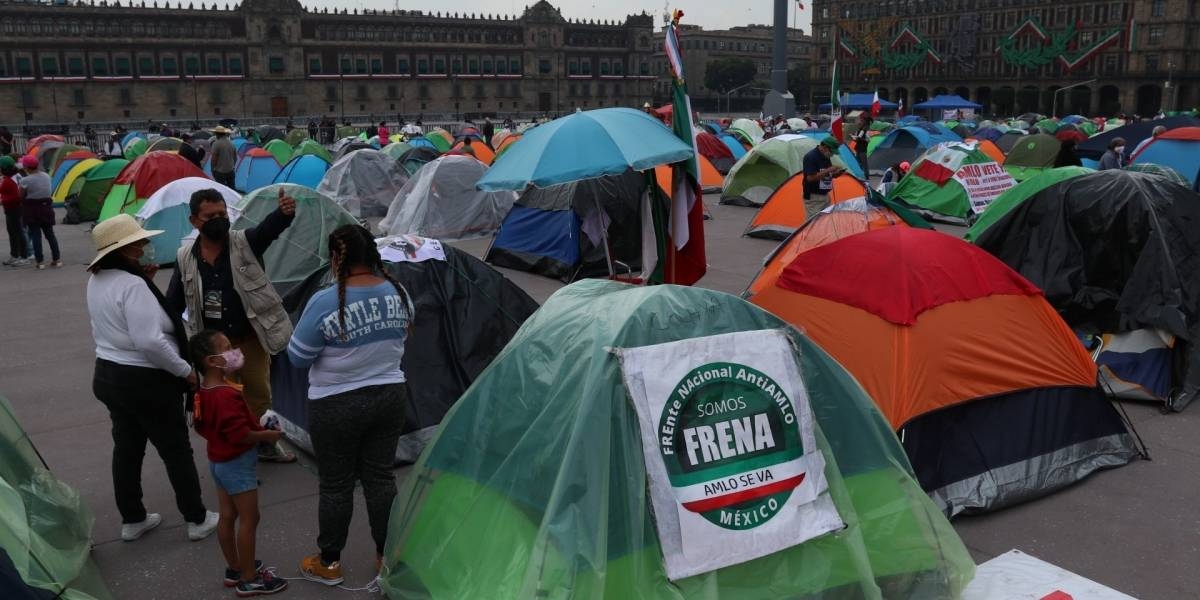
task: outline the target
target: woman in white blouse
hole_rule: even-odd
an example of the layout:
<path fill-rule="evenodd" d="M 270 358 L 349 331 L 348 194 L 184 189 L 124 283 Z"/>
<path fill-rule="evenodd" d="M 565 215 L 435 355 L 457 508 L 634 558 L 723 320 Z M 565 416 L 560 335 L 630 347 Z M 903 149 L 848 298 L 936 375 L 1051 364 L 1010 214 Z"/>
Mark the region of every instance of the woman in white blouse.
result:
<path fill-rule="evenodd" d="M 150 237 L 163 232 L 143 230 L 131 216 L 122 214 L 98 224 L 91 233 L 98 253 L 89 266 L 91 274 L 87 288 L 87 300 L 97 355 L 92 391 L 111 413 L 113 444 L 112 471 L 116 503 L 123 520 L 122 539 L 131 542 L 161 523 L 162 516 L 147 512 L 142 502 L 141 469 L 147 441 L 154 445 L 165 466 L 176 497 L 176 505 L 188 524 L 188 538 L 194 541 L 204 539 L 215 530 L 218 514 L 205 509 L 191 449 L 185 410 L 189 390 L 195 386 L 196 376 L 185 357 L 186 337 L 182 323 L 164 308 L 164 297 L 151 280 L 155 267 L 141 265 Z"/>

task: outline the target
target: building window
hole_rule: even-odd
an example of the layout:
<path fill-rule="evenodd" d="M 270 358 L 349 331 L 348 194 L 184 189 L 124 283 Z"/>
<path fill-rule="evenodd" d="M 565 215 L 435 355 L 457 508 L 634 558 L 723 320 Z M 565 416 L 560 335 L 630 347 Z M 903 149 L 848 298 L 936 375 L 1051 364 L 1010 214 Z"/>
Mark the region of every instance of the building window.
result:
<path fill-rule="evenodd" d="M 418 66 L 418 74 L 426 74 L 429 72 L 428 63 L 428 59 L 418 59 L 417 68 Z"/>
<path fill-rule="evenodd" d="M 1148 29 L 1148 44 L 1155 45 L 1160 44 L 1163 36 L 1163 26 L 1153 26 Z"/>
<path fill-rule="evenodd" d="M 446 67 L 445 60 L 441 58 L 434 59 L 434 73 L 439 74 L 446 74 Z"/>
<path fill-rule="evenodd" d="M 273 74 L 281 74 L 285 72 L 285 64 L 283 56 L 270 56 L 268 62 L 269 68 L 269 72 Z"/>
<path fill-rule="evenodd" d="M 371 74 L 379 74 L 383 72 L 383 63 L 382 58 L 372 58 L 370 63 L 371 69 Z"/>
<path fill-rule="evenodd" d="M 579 63 L 576 61 L 572 61 L 568 63 L 568 75 L 577 75 L 579 72 Z"/>
<path fill-rule="evenodd" d="M 551 73 L 551 62 L 547 59 L 539 59 L 539 74 L 547 74 Z"/>
<path fill-rule="evenodd" d="M 468 61 L 468 74 L 479 74 L 479 65 L 478 60 L 472 59 Z"/>
<path fill-rule="evenodd" d="M 457 58 L 452 61 L 452 65 L 451 69 L 453 74 L 462 74 L 462 64 L 461 60 Z"/>
<path fill-rule="evenodd" d="M 1161 17 L 1165 16 L 1165 0 L 1153 0 L 1151 4 L 1151 16 L 1156 17 Z"/>
<path fill-rule="evenodd" d="M 342 57 L 340 60 L 340 73 L 344 74 L 348 74 L 352 73 L 352 62 L 350 58 L 346 57 Z"/>
<path fill-rule="evenodd" d="M 509 63 L 509 72 L 514 75 L 518 75 L 521 74 L 521 64 L 520 60 L 516 59 L 512 59 Z"/>
<path fill-rule="evenodd" d="M 639 66 L 639 71 L 640 75 L 645 76 L 649 75 L 650 73 L 649 63 L 642 61 Z"/>
<path fill-rule="evenodd" d="M 309 65 L 309 74 L 321 74 L 321 58 L 310 58 Z"/>
<path fill-rule="evenodd" d="M 493 74 L 493 64 L 491 59 L 483 59 L 482 64 L 483 74 Z"/>
<path fill-rule="evenodd" d="M 67 74 L 74 76 L 81 76 L 85 75 L 84 62 L 81 57 L 69 57 L 67 60 Z M 151 65 L 151 74 L 153 70 Z"/>
<path fill-rule="evenodd" d="M 230 57 L 228 60 L 228 73 L 232 75 L 243 75 L 242 61 L 240 57 Z"/>
<path fill-rule="evenodd" d="M 138 60 L 138 69 L 139 75 L 155 75 L 154 66 L 154 59 L 150 56 L 141 56 Z"/>
<path fill-rule="evenodd" d="M 190 75 L 192 76 L 200 74 L 200 62 L 198 57 L 190 56 L 185 58 L 184 63 L 184 71 L 185 75 Z"/>
<path fill-rule="evenodd" d="M 609 75 L 610 71 L 610 63 L 606 61 L 602 61 L 600 64 L 600 75 L 605 76 Z"/>
<path fill-rule="evenodd" d="M 1147 74 L 1156 74 L 1159 70 L 1159 56 L 1155 54 L 1151 54 L 1145 56 L 1145 69 Z"/>
<path fill-rule="evenodd" d="M 592 75 L 592 65 L 590 60 L 584 60 L 581 64 L 581 73 L 584 75 Z"/>
<path fill-rule="evenodd" d="M 401 74 L 410 74 L 410 64 L 408 59 L 404 58 L 400 58 L 397 62 L 397 72 Z"/>
<path fill-rule="evenodd" d="M 49 56 L 41 58 L 41 70 L 43 76 L 54 76 L 58 75 L 58 61 L 57 57 Z"/>
<path fill-rule="evenodd" d="M 108 62 L 106 57 L 97 56 L 92 58 L 92 76 L 104 76 L 108 75 Z"/>
<path fill-rule="evenodd" d="M 213 75 L 221 74 L 221 57 L 208 57 L 206 63 L 206 74 Z"/>
<path fill-rule="evenodd" d="M 355 58 L 355 74 L 367 74 L 367 62 L 365 58 Z"/>
<path fill-rule="evenodd" d="M 161 60 L 162 74 L 170 76 L 178 75 L 178 67 L 176 58 L 172 57 L 165 57 Z"/>
<path fill-rule="evenodd" d="M 130 76 L 132 73 L 132 67 L 130 58 L 126 56 L 119 56 L 114 59 L 114 74 L 120 76 Z"/>
<path fill-rule="evenodd" d="M 623 75 L 623 63 L 618 61 L 612 63 L 612 74 L 617 76 Z"/>

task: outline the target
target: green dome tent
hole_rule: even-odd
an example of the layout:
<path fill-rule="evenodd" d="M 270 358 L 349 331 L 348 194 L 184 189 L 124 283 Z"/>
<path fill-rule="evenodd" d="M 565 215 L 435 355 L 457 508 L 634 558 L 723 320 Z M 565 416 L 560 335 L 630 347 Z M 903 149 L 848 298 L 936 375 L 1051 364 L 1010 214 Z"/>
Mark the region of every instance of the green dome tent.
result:
<path fill-rule="evenodd" d="M 7 400 L 0 397 L 0 588 L 3 598 L 15 600 L 53 598 L 68 600 L 107 600 L 111 597 L 90 557 L 93 515 L 77 492 L 59 480 L 48 470 L 26 432 L 20 426 Z"/>
<path fill-rule="evenodd" d="M 305 140 L 298 145 L 293 152 L 292 157 L 307 155 L 312 155 L 320 157 L 328 163 L 333 163 L 333 158 L 329 151 L 319 143 L 313 140 Z"/>
<path fill-rule="evenodd" d="M 84 181 L 78 192 L 77 201 L 81 221 L 96 221 L 99 217 L 103 201 L 112 185 L 113 181 L 130 161 L 123 159 L 109 159 L 91 170 L 83 177 Z"/>
<path fill-rule="evenodd" d="M 99 215 L 98 220 L 102 221 L 122 213 L 135 215 L 151 195 L 166 184 L 187 177 L 207 178 L 205 173 L 187 159 L 173 152 L 156 151 L 142 155 L 125 166 L 114 180 L 104 199 Z"/>
<path fill-rule="evenodd" d="M 1030 178 L 1009 189 L 996 198 L 979 217 L 964 236 L 967 241 L 974 242 L 988 228 L 998 221 L 1014 208 L 1041 191 L 1062 181 L 1093 172 L 1095 170 L 1085 167 L 1071 166 L 1044 170 Z"/>
<path fill-rule="evenodd" d="M 934 598 L 956 597 L 973 575 L 973 563 L 957 535 L 914 480 L 905 454 L 888 425 L 858 384 L 811 341 L 770 314 L 731 295 L 695 288 L 672 286 L 640 287 L 589 279 L 560 290 L 526 322 L 505 349 L 449 412 L 393 504 L 381 586 L 392 598 L 525 598 L 623 599 Z M 611 348 L 631 348 L 726 333 L 761 330 L 783 331 L 791 338 L 814 417 L 814 429 L 832 501 L 845 528 L 766 556 L 669 582 L 650 505 L 638 420 Z"/>
<path fill-rule="evenodd" d="M 357 223 L 356 219 L 342 208 L 332 199 L 310 188 L 294 184 L 280 183 L 263 187 L 244 196 L 237 207 L 240 214 L 232 229 L 241 230 L 257 226 L 278 207 L 279 189 L 296 200 L 296 216 L 291 226 L 272 244 L 263 257 L 264 266 L 268 277 L 280 294 L 284 294 L 327 263 L 329 234 L 340 225 Z"/>
<path fill-rule="evenodd" d="M 795 135 L 785 135 L 769 139 L 755 146 L 732 166 L 726 176 L 720 203 L 741 206 L 761 207 L 775 190 L 793 175 L 803 170 L 803 156 L 819 144 L 819 139 Z"/>
<path fill-rule="evenodd" d="M 147 142 L 142 138 L 135 138 L 123 148 L 123 154 L 126 159 L 131 161 L 141 156 L 147 152 L 148 146 Z"/>
<path fill-rule="evenodd" d="M 929 149 L 913 163 L 909 171 L 888 193 L 889 199 L 902 201 L 929 218 L 960 224 L 966 223 L 982 212 L 991 201 L 1004 191 L 1015 185 L 1015 181 L 1005 170 L 974 143 L 944 142 Z"/>
<path fill-rule="evenodd" d="M 1053 135 L 1042 133 L 1026 136 L 1018 140 L 1007 153 L 1004 163 L 1005 169 L 1019 182 L 1030 178 L 1044 170 L 1053 168 L 1057 156 L 1063 143 Z"/>
<path fill-rule="evenodd" d="M 299 145 L 303 142 L 310 139 L 308 132 L 304 129 L 296 128 L 288 132 L 286 136 L 286 143 L 293 148 Z"/>
<path fill-rule="evenodd" d="M 290 160 L 293 155 L 293 147 L 283 140 L 272 140 L 262 148 L 274 156 L 279 165 L 284 165 Z"/>
<path fill-rule="evenodd" d="M 392 158 L 397 160 L 406 152 L 412 148 L 410 144 L 402 142 L 393 142 L 383 147 L 381 152 L 383 152 Z"/>

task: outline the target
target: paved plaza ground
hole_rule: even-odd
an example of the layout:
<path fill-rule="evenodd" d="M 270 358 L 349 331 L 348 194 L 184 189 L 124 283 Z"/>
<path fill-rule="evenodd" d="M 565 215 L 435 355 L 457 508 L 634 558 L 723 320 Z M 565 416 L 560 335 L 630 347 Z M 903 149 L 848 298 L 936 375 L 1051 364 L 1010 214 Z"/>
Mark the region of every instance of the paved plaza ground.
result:
<path fill-rule="evenodd" d="M 159 458 L 149 449 L 144 473 L 146 505 L 164 516 L 164 525 L 134 544 L 119 539 L 120 519 L 113 500 L 110 472 L 110 426 L 106 410 L 91 394 L 93 348 L 84 296 L 87 275 L 82 265 L 93 255 L 88 225 L 59 225 L 56 230 L 64 249 L 65 268 L 40 271 L 5 268 L 0 272 L 3 342 L 0 346 L 0 393 L 10 398 L 20 420 L 54 473 L 81 493 L 96 516 L 94 557 L 115 597 L 121 600 L 233 597 L 219 582 L 224 565 L 215 537 L 198 543 L 188 542 Z M 1153 461 L 1137 460 L 1126 467 L 1101 473 L 1059 494 L 985 516 L 959 518 L 953 523 L 978 563 L 1015 548 L 1141 599 L 1200 598 L 1200 425 L 1200 405 L 1179 414 L 1161 415 L 1156 405 L 1124 405 L 1150 449 Z M 299 464 L 260 467 L 262 517 L 258 555 L 284 577 L 297 577 L 297 561 L 314 550 L 317 525 L 317 480 L 312 458 L 302 454 Z M 710 269 L 700 286 L 740 294 L 774 243 L 740 237 L 753 209 L 718 206 L 712 195 L 706 199 L 715 219 L 706 223 Z M 348 586 L 361 586 L 373 577 L 373 550 L 360 499 L 343 561 Z M 311 599 L 366 597 L 297 580 L 282 598 Z M 541 303 L 560 286 L 558 281 L 502 270 Z M 193 436 L 197 463 L 210 510 L 216 506 L 201 439 Z M 486 251 L 487 239 L 455 244 L 479 257 Z M 167 273 L 158 276 L 165 287 Z M 396 471 L 402 479 L 409 469 Z"/>

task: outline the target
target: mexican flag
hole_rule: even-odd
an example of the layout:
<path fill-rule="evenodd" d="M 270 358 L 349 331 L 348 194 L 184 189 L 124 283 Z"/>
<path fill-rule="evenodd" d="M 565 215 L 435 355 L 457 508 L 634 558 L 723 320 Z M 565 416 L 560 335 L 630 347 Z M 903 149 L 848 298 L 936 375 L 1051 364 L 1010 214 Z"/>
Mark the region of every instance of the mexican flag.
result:
<path fill-rule="evenodd" d="M 833 67 L 830 98 L 832 115 L 831 128 L 831 132 L 835 140 L 840 143 L 844 143 L 843 123 L 841 109 L 841 102 L 840 81 L 837 62 L 835 59 Z"/>
<path fill-rule="evenodd" d="M 875 90 L 872 102 L 871 109 L 871 115 L 873 118 L 878 116 L 881 110 L 881 100 L 878 93 L 878 90 Z"/>
<path fill-rule="evenodd" d="M 672 71 L 673 103 L 672 129 L 675 135 L 694 149 L 692 158 L 672 165 L 671 191 L 667 189 L 669 204 L 659 194 L 653 173 L 646 177 L 652 188 L 643 202 L 643 272 L 650 275 L 644 279 L 646 283 L 669 283 L 692 286 L 706 273 L 706 256 L 703 226 L 703 204 L 692 119 L 693 114 L 684 78 L 682 57 L 678 40 L 678 23 L 684 12 L 676 10 L 665 34 L 665 51 Z M 649 235 L 648 227 L 653 227 L 653 243 Z"/>

